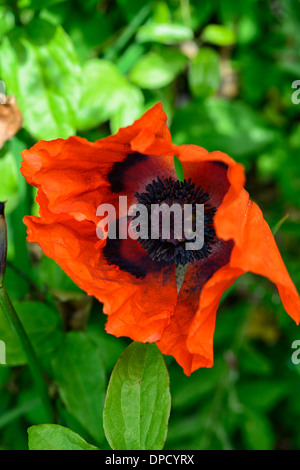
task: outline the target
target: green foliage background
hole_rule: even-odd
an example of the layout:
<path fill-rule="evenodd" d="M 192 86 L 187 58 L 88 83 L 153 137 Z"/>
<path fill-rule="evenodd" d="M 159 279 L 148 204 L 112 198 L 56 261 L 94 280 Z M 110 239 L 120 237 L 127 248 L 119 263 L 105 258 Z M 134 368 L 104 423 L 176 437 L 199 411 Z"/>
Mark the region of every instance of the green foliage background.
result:
<path fill-rule="evenodd" d="M 27 246 L 22 218 L 26 214 L 37 213 L 34 191 L 26 183 L 19 172 L 20 151 L 31 146 L 38 139 L 65 138 L 76 133 L 92 141 L 105 136 L 132 122 L 157 101 L 162 101 L 175 144 L 194 143 L 211 150 L 222 150 L 244 165 L 247 172 L 247 189 L 264 212 L 266 220 L 276 232 L 277 243 L 296 286 L 300 289 L 299 248 L 300 224 L 300 105 L 292 104 L 292 82 L 300 78 L 300 4 L 298 0 L 175 0 L 144 3 L 137 0 L 0 0 L 0 78 L 6 82 L 8 94 L 15 94 L 24 119 L 24 128 L 0 150 L 0 200 L 7 200 L 9 247 L 6 286 L 49 379 L 51 396 L 55 407 L 56 422 L 78 433 L 91 444 L 103 449 L 110 448 L 103 432 L 102 413 L 108 379 L 119 356 L 130 341 L 107 335 L 104 330 L 105 316 L 101 314 L 101 305 L 81 292 L 52 260 L 46 258 L 36 246 Z M 165 449 L 300 449 L 300 366 L 291 363 L 292 342 L 300 338 L 300 331 L 285 313 L 276 290 L 267 280 L 246 274 L 223 296 L 218 315 L 215 338 L 215 366 L 211 369 L 200 369 L 187 378 L 171 357 L 166 358 L 171 384 L 172 406 Z M 0 317 L 0 339 L 5 338 L 7 343 L 7 366 L 0 365 L 0 445 L 2 449 L 27 449 L 27 427 L 44 422 L 43 410 L 35 391 L 23 352 L 8 324 Z"/>

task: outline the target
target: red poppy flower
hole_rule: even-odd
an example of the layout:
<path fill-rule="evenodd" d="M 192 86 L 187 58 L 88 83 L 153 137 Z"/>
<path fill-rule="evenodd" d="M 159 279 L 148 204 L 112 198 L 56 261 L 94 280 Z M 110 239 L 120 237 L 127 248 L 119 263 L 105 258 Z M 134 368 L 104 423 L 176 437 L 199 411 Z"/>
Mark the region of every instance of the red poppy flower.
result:
<path fill-rule="evenodd" d="M 117 134 L 93 143 L 78 137 L 39 142 L 30 149 L 23 152 L 22 173 L 30 184 L 38 188 L 37 201 L 40 207 L 40 217 L 25 217 L 29 241 L 39 243 L 46 255 L 54 259 L 79 286 L 104 304 L 103 312 L 108 316 L 106 331 L 116 336 L 127 336 L 139 342 L 155 342 L 163 353 L 172 355 L 188 375 L 197 368 L 213 366 L 213 338 L 217 308 L 222 295 L 237 278 L 248 271 L 267 277 L 276 284 L 286 312 L 298 323 L 300 319 L 300 299 L 285 267 L 269 227 L 257 205 L 251 201 L 243 186 L 245 180 L 243 167 L 221 151 L 209 152 L 195 145 L 173 146 L 162 107 L 159 102 L 131 126 L 119 130 Z M 111 203 L 118 209 L 118 197 L 126 194 L 129 205 L 138 201 L 163 202 L 167 199 L 196 201 L 205 203 L 205 243 L 201 249 L 185 255 L 180 244 L 160 239 L 143 243 L 134 239 L 98 240 L 95 229 L 99 221 L 95 211 L 101 203 Z M 186 182 L 179 183 L 174 168 L 174 154 L 181 160 Z M 177 293 L 176 265 L 186 265 L 187 269 L 181 288 Z"/>

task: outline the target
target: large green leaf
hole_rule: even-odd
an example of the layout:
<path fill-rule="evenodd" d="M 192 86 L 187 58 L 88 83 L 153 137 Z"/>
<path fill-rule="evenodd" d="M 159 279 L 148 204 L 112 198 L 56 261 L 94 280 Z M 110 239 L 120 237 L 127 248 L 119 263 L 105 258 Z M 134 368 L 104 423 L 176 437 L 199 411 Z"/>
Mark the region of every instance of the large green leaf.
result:
<path fill-rule="evenodd" d="M 98 450 L 97 448 L 89 444 L 80 436 L 78 434 L 67 428 L 59 425 L 51 424 L 43 424 L 41 425 L 31 426 L 28 430 L 28 442 L 29 450 Z"/>
<path fill-rule="evenodd" d="M 44 303 L 36 301 L 25 301 L 23 302 L 15 302 L 14 306 L 28 336 L 32 343 L 34 349 L 39 356 L 50 353 L 57 349 L 62 340 L 62 323 L 58 313 L 53 310 Z M 10 326 L 2 311 L 0 309 L 0 337 L 6 344 L 6 364 L 13 366 L 26 364 L 27 360 L 19 340 Z"/>
<path fill-rule="evenodd" d="M 0 71 L 2 79 L 6 82 L 8 93 L 15 94 L 24 119 L 24 128 L 36 138 L 46 140 L 61 137 L 65 138 L 75 133 L 75 116 L 77 112 L 81 90 L 80 82 L 81 78 L 79 62 L 70 39 L 60 26 L 55 26 L 43 19 L 35 19 L 27 26 L 26 30 L 17 29 L 3 39 L 0 48 Z"/>
<path fill-rule="evenodd" d="M 126 349 L 120 357 L 112 373 L 107 392 L 103 416 L 105 435 L 112 448 L 119 450 L 137 450 L 162 449 L 166 438 L 170 411 L 171 400 L 169 386 L 169 375 L 162 355 L 155 344 L 144 344 L 132 342 Z"/>
<path fill-rule="evenodd" d="M 136 87 L 128 82 L 113 63 L 109 61 L 100 59 L 91 59 L 84 64 L 83 71 L 83 92 L 81 100 L 80 107 L 77 117 L 77 127 L 81 130 L 86 130 L 94 127 L 106 121 L 115 116 L 114 126 L 114 130 L 117 130 L 118 126 L 124 126 L 129 124 L 141 114 L 144 99 L 141 91 Z"/>
<path fill-rule="evenodd" d="M 53 361 L 53 366 L 54 378 L 58 385 L 60 396 L 67 409 L 90 434 L 94 438 L 100 443 L 103 437 L 102 420 L 102 412 L 104 403 L 106 383 L 104 365 L 100 351 L 89 339 L 84 332 L 71 332 L 66 335 L 65 340 Z"/>
<path fill-rule="evenodd" d="M 112 133 L 116 133 L 119 128 L 131 125 L 134 121 L 142 115 L 143 111 L 143 104 L 144 98 L 142 93 L 140 89 L 134 86 L 128 86 L 126 93 L 122 96 L 122 100 L 120 102 L 119 110 L 111 117 L 110 122 L 110 128 Z"/>

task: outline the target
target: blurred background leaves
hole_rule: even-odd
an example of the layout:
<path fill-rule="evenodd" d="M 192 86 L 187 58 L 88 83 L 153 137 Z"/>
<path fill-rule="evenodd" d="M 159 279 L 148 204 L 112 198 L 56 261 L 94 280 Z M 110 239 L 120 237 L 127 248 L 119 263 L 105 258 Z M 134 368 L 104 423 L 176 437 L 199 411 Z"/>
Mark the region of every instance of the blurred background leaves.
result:
<path fill-rule="evenodd" d="M 163 102 L 175 144 L 196 144 L 211 150 L 223 150 L 244 165 L 247 172 L 247 189 L 263 210 L 266 219 L 272 228 L 277 227 L 276 239 L 295 284 L 300 288 L 299 249 L 300 223 L 300 108 L 292 102 L 292 82 L 300 77 L 300 2 L 296 0 L 185 0 L 153 1 L 143 5 L 137 0 L 0 0 L 0 77 L 6 84 L 8 94 L 16 96 L 24 121 L 22 130 L 0 150 L 0 200 L 7 200 L 9 246 L 6 286 L 48 377 L 57 423 L 68 427 L 92 444 L 104 449 L 109 447 L 103 433 L 102 414 L 106 386 L 113 367 L 129 341 L 108 336 L 104 330 L 105 318 L 98 303 L 81 292 L 53 261 L 46 258 L 35 244 L 27 247 L 22 219 L 25 214 L 37 213 L 35 194 L 19 173 L 20 151 L 31 146 L 38 139 L 65 138 L 76 133 L 93 141 L 130 124 L 157 101 Z M 291 343 L 300 336 L 295 326 L 284 312 L 276 289 L 265 280 L 246 274 L 223 297 L 218 316 L 215 338 L 215 367 L 199 370 L 187 378 L 171 357 L 166 358 L 171 378 L 172 406 L 166 449 L 300 449 L 299 417 L 300 367 L 291 362 Z M 26 428 L 44 422 L 43 410 L 33 389 L 25 358 L 7 324 L 0 320 L 0 338 L 8 342 L 7 366 L 0 365 L 0 447 L 4 449 L 27 449 Z M 66 431 L 66 439 L 76 439 Z"/>

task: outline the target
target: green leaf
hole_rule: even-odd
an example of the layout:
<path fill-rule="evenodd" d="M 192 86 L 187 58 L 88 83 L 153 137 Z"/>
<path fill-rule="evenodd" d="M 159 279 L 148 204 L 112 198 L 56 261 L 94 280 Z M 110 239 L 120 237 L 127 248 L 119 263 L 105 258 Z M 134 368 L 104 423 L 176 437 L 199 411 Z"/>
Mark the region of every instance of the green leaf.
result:
<path fill-rule="evenodd" d="M 53 368 L 54 378 L 57 382 L 60 396 L 67 409 L 90 434 L 94 438 L 99 442 L 103 439 L 102 418 L 102 414 L 105 396 L 106 381 L 103 360 L 99 350 L 89 339 L 85 333 L 79 332 L 71 332 L 66 335 L 64 342 L 53 360 Z"/>
<path fill-rule="evenodd" d="M 59 425 L 51 424 L 43 424 L 41 425 L 31 426 L 28 430 L 28 442 L 29 450 L 99 450 L 98 448 L 89 444 L 80 436 L 78 434 L 67 428 Z"/>
<path fill-rule="evenodd" d="M 81 100 L 80 107 L 77 117 L 77 127 L 81 130 L 86 130 L 95 127 L 104 122 L 117 115 L 114 127 L 127 125 L 141 114 L 142 107 L 144 99 L 141 91 L 127 81 L 120 73 L 116 66 L 110 61 L 99 59 L 91 59 L 85 63 L 83 70 L 83 92 Z"/>
<path fill-rule="evenodd" d="M 110 122 L 110 128 L 112 133 L 116 133 L 121 127 L 125 127 L 130 125 L 138 118 L 142 115 L 143 111 L 143 104 L 144 98 L 141 92 L 138 88 L 133 86 L 129 86 L 125 95 L 124 93 L 122 100 L 119 104 L 120 104 L 119 110 L 111 117 Z"/>
<path fill-rule="evenodd" d="M 186 57 L 178 51 L 174 50 L 164 50 L 161 54 L 152 51 L 140 58 L 132 69 L 129 76 L 132 81 L 141 88 L 150 89 L 155 89 L 163 87 L 171 83 L 175 78 L 183 69 L 186 63 Z"/>
<path fill-rule="evenodd" d="M 62 323 L 58 313 L 53 310 L 44 303 L 35 301 L 25 301 L 23 302 L 14 302 L 14 306 L 37 355 L 40 356 L 51 353 L 58 347 L 62 339 Z M 6 343 L 6 361 L 7 365 L 16 366 L 26 364 L 27 360 L 20 343 L 14 332 L 11 328 L 4 315 L 0 311 L 0 338 Z"/>
<path fill-rule="evenodd" d="M 130 73 L 130 79 L 136 84 L 142 88 L 154 89 L 163 87 L 171 83 L 174 78 L 174 74 L 167 65 L 162 57 L 158 53 L 154 52 L 150 52 L 143 56 L 135 65 L 132 69 Z"/>
<path fill-rule="evenodd" d="M 0 47 L 0 68 L 1 78 L 6 82 L 8 94 L 15 94 L 24 119 L 24 128 L 36 138 L 48 140 L 60 137 L 65 138 L 75 133 L 75 116 L 77 112 L 81 90 L 81 72 L 77 57 L 70 39 L 62 28 L 41 19 L 34 19 L 25 30 L 18 29 L 4 37 Z"/>
<path fill-rule="evenodd" d="M 219 46 L 228 46 L 232 45 L 236 43 L 236 37 L 235 32 L 231 29 L 225 26 L 216 24 L 208 24 L 203 30 L 201 37 L 204 42 L 210 43 Z"/>
<path fill-rule="evenodd" d="M 186 26 L 179 24 L 162 23 L 158 23 L 152 22 L 141 27 L 138 31 L 136 38 L 138 42 L 156 42 L 169 45 L 181 43 L 181 42 L 193 39 L 194 35 L 192 29 Z"/>
<path fill-rule="evenodd" d="M 163 448 L 167 433 L 171 402 L 169 386 L 169 375 L 162 355 L 155 344 L 144 344 L 133 342 L 126 349 L 120 357 L 112 373 L 107 392 L 103 416 L 105 435 L 112 448 L 118 450 L 159 450 Z"/>
<path fill-rule="evenodd" d="M 219 88 L 221 79 L 219 65 L 219 55 L 212 49 L 204 47 L 198 51 L 197 56 L 192 60 L 188 75 L 190 89 L 195 96 L 205 97 L 214 94 Z"/>

